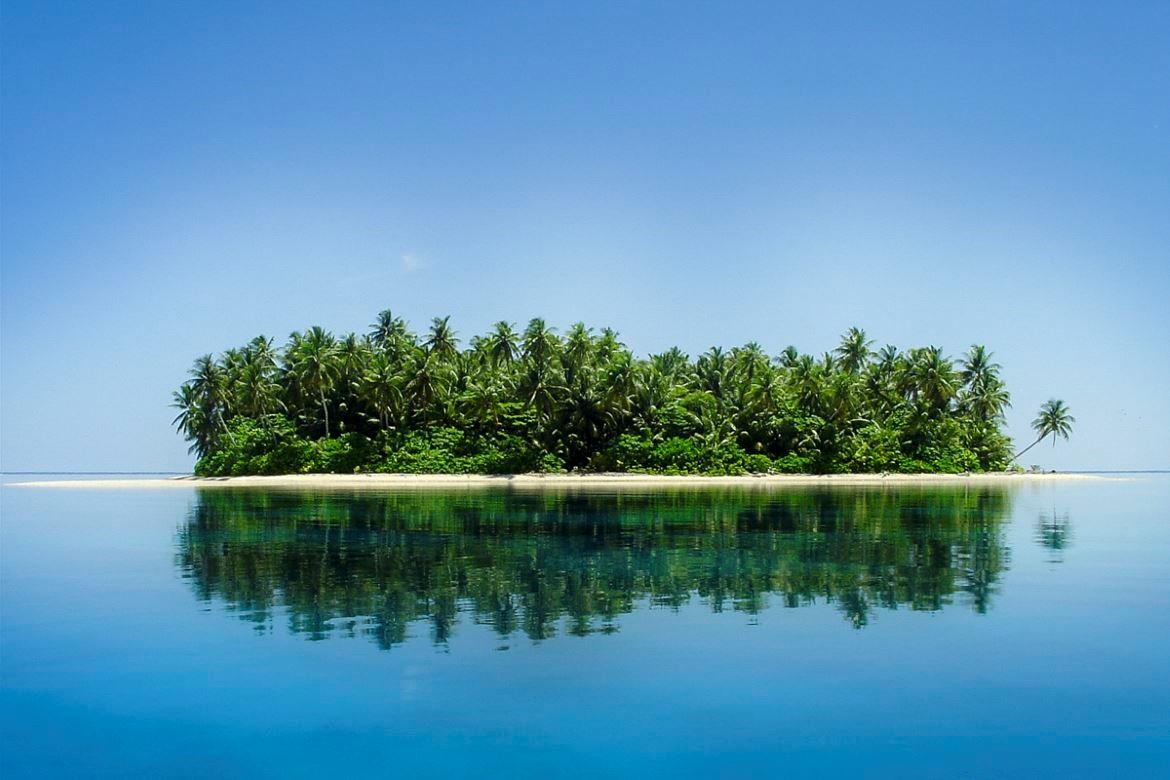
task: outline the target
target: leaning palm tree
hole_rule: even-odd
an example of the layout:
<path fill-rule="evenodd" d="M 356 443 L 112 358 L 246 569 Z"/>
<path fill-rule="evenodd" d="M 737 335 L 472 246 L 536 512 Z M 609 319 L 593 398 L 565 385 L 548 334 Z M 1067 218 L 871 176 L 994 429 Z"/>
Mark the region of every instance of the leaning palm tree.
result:
<path fill-rule="evenodd" d="M 1038 437 L 1034 442 L 1014 456 L 1013 460 L 1017 459 L 1049 436 L 1052 436 L 1054 447 L 1058 436 L 1068 441 L 1075 418 L 1069 413 L 1069 409 L 1062 400 L 1051 399 L 1042 405 L 1037 416 L 1032 422 L 1033 429 L 1038 433 Z"/>

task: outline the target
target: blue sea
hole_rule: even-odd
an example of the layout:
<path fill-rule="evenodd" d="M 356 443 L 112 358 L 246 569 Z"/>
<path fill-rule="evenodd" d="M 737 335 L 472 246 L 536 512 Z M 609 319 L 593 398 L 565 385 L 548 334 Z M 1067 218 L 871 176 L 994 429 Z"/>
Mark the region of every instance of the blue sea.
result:
<path fill-rule="evenodd" d="M 6 476 L 0 493 L 0 771 L 4 777 L 317 777 L 366 775 L 416 777 L 1170 777 L 1170 475 L 1137 474 L 1008 485 L 560 490 L 476 489 L 369 492 L 238 489 L 69 489 L 14 486 L 29 476 Z"/>

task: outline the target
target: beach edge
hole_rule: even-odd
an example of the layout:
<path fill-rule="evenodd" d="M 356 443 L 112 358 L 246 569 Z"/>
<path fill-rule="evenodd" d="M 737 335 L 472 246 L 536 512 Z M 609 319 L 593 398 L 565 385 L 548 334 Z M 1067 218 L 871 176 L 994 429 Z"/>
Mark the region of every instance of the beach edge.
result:
<path fill-rule="evenodd" d="M 191 476 L 98 480 L 88 479 L 16 482 L 8 483 L 9 487 L 112 489 L 211 488 L 392 489 L 487 487 L 559 488 L 566 487 L 677 487 L 732 486 L 770 487 L 831 485 L 844 486 L 1001 484 L 1023 484 L 1039 482 L 1125 479 L 1121 477 L 1061 472 L 1035 473 L 994 472 L 961 474 L 894 474 L 759 475 L 717 476 L 628 474 L 624 473 L 468 475 L 456 474 L 311 474 L 222 477 L 199 477 Z"/>

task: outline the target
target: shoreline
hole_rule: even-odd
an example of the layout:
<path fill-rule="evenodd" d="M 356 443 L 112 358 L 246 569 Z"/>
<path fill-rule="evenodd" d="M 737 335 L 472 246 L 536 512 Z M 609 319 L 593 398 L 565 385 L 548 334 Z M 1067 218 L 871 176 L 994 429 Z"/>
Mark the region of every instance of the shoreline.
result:
<path fill-rule="evenodd" d="M 964 474 L 870 474 L 714 476 L 599 473 L 595 474 L 521 474 L 499 475 L 425 474 L 305 474 L 269 476 L 201 477 L 192 476 L 97 480 L 73 479 L 8 483 L 10 487 L 107 489 L 210 488 L 391 489 L 504 487 L 530 488 L 627 487 L 650 488 L 722 486 L 774 487 L 831 485 L 840 486 L 1007 484 L 1022 484 L 1053 481 L 1112 480 L 1125 478 L 1088 474 L 1066 473 L 1018 473 L 996 472 Z"/>

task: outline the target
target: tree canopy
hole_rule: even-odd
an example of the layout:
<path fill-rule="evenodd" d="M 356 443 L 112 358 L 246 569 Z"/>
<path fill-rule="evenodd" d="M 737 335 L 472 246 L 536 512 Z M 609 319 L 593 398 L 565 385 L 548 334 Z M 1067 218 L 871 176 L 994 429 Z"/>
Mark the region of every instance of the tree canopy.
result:
<path fill-rule="evenodd" d="M 574 324 L 563 335 L 539 317 L 522 328 L 504 320 L 463 343 L 448 317 L 435 318 L 426 332 L 418 334 L 389 310 L 380 313 L 366 335 L 337 336 L 317 326 L 291 334 L 283 349 L 261 335 L 239 348 L 197 358 L 188 380 L 174 393 L 175 423 L 198 456 L 197 473 L 208 475 L 357 471 L 494 473 L 565 470 L 719 474 L 758 472 L 955 472 L 1003 469 L 1011 459 L 1011 443 L 1001 428 L 1010 397 L 991 352 L 977 344 L 955 361 L 936 346 L 877 349 L 863 329 L 850 327 L 836 349 L 816 357 L 789 346 L 773 359 L 757 342 L 726 350 L 715 346 L 694 359 L 677 348 L 639 359 L 613 331 Z M 1046 434 L 1066 435 L 1064 428 L 1048 426 Z"/>

